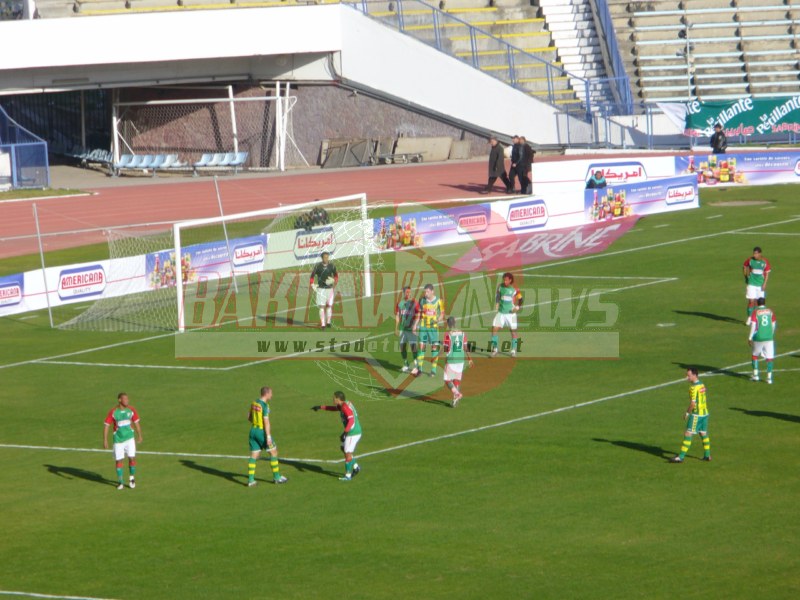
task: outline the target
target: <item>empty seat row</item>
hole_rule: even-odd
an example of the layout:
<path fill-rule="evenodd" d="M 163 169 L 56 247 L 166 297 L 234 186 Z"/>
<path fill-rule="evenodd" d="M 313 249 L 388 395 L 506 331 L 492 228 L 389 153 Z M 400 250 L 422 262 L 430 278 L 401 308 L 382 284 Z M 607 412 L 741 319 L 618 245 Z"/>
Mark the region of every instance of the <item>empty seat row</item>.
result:
<path fill-rule="evenodd" d="M 214 153 L 206 153 L 201 156 L 200 160 L 192 164 L 194 177 L 198 175 L 198 169 L 210 170 L 229 169 L 233 169 L 235 174 L 246 163 L 248 156 L 248 152 L 242 152 Z"/>
<path fill-rule="evenodd" d="M 112 173 L 115 177 L 120 174 L 121 170 L 152 170 L 155 177 L 157 170 L 186 168 L 187 163 L 179 161 L 177 154 L 147 154 L 141 155 L 125 154 L 120 157 L 120 160 L 112 165 Z"/>

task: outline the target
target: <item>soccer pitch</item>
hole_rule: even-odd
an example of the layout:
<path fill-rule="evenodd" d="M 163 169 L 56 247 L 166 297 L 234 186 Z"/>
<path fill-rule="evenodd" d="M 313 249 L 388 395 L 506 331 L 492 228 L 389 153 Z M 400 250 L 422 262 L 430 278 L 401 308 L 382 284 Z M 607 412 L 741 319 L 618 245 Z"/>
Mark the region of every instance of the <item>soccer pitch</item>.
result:
<path fill-rule="evenodd" d="M 379 352 L 363 394 L 351 393 L 365 431 L 357 452 L 362 474 L 343 484 L 338 415 L 310 411 L 356 375 L 345 360 L 326 370 L 304 356 L 255 360 L 176 360 L 174 335 L 49 330 L 46 313 L 0 319 L 4 343 L 0 364 L 4 387 L 0 403 L 0 565 L 0 596 L 18 592 L 64 598 L 395 598 L 401 595 L 423 598 L 794 598 L 800 595 L 798 509 L 800 346 L 797 305 L 800 283 L 800 209 L 793 186 L 702 190 L 702 209 L 645 218 L 604 253 L 516 269 L 525 286 L 540 293 L 528 305 L 536 324 L 554 316 L 556 291 L 576 309 L 590 296 L 616 309 L 619 360 L 535 360 L 496 358 L 476 352 L 476 367 L 465 372 L 461 405 L 451 410 L 446 390 L 420 391 L 431 379 L 411 381 L 404 393 L 387 394 L 375 384 L 382 372 L 398 378 L 399 354 Z M 778 318 L 774 385 L 751 382 L 741 264 L 757 244 L 773 266 L 766 299 Z M 112 455 L 102 449 L 102 422 L 120 390 L 128 393 L 141 418 L 144 441 L 138 448 L 137 489 L 117 491 Z M 258 461 L 256 488 L 247 488 L 247 408 L 263 384 L 273 387 L 272 426 L 288 484 L 273 486 L 268 461 Z M 713 462 L 701 463 L 702 445 L 696 438 L 684 464 L 669 464 L 682 439 L 689 386 L 684 379 L 687 366 L 697 366 L 708 389 Z M 448 293 L 484 276 L 457 276 L 445 281 Z M 369 335 L 391 338 L 393 323 L 383 323 Z"/>

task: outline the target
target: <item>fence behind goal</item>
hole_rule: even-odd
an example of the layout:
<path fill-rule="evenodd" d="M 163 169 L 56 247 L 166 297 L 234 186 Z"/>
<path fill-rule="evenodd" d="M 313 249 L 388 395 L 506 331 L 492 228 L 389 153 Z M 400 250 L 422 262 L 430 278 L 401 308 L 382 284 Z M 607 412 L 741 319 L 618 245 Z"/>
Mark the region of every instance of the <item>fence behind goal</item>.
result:
<path fill-rule="evenodd" d="M 234 321 L 241 326 L 260 326 L 275 309 L 275 297 L 299 304 L 307 303 L 310 270 L 324 252 L 329 252 L 342 276 L 335 290 L 343 296 L 371 296 L 371 271 L 382 264 L 381 256 L 371 256 L 375 249 L 365 193 L 284 207 L 178 223 L 168 231 L 108 231 L 110 261 L 106 278 L 110 296 L 100 300 L 61 327 L 106 331 L 179 330 L 215 327 Z"/>

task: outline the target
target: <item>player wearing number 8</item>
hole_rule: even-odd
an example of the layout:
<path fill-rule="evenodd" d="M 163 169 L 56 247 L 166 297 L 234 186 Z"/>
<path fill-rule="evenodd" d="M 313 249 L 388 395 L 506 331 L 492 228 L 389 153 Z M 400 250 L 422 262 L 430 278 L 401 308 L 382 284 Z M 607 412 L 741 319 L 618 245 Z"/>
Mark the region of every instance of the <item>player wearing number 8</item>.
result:
<path fill-rule="evenodd" d="M 330 260 L 330 254 L 324 251 L 321 255 L 321 261 L 315 265 L 310 277 L 310 284 L 316 295 L 316 303 L 319 309 L 321 327 L 323 330 L 331 327 L 332 315 L 332 309 L 334 297 L 334 287 L 338 281 L 338 273 L 335 266 Z"/>
<path fill-rule="evenodd" d="M 763 355 L 767 362 L 767 384 L 773 384 L 774 335 L 777 324 L 773 311 L 765 306 L 765 298 L 758 298 L 756 307 L 749 320 L 750 327 L 749 342 L 752 348 L 751 354 L 753 371 L 752 380 L 759 381 L 758 358 Z"/>

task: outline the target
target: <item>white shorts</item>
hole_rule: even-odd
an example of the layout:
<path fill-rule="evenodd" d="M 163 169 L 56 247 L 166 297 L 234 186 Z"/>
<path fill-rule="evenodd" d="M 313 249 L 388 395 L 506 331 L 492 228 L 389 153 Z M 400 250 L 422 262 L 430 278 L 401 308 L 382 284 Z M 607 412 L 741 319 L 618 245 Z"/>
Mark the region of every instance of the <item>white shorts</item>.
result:
<path fill-rule="evenodd" d="M 765 291 L 759 286 L 746 285 L 746 299 L 751 300 L 756 300 L 760 298 L 765 298 Z"/>
<path fill-rule="evenodd" d="M 769 360 L 774 360 L 774 341 L 765 341 L 761 342 L 757 341 L 753 341 L 752 356 L 762 356 Z"/>
<path fill-rule="evenodd" d="M 342 446 L 343 451 L 350 454 L 354 453 L 357 445 L 361 437 L 361 434 L 357 434 L 359 435 L 346 436 Z"/>
<path fill-rule="evenodd" d="M 316 291 L 316 303 L 319 308 L 322 308 L 333 305 L 334 295 L 334 288 L 326 288 L 318 287 Z"/>
<path fill-rule="evenodd" d="M 500 313 L 498 312 L 495 316 L 493 322 L 493 327 L 501 328 L 508 327 L 512 330 L 517 330 L 517 315 L 515 312 L 506 314 Z"/>
<path fill-rule="evenodd" d="M 126 455 L 130 458 L 134 458 L 136 454 L 136 448 L 135 439 L 132 438 L 124 442 L 113 444 L 113 449 L 116 462 L 123 460 Z"/>
<path fill-rule="evenodd" d="M 444 374 L 444 381 L 461 380 L 464 366 L 464 363 L 447 363 L 445 367 Z"/>

